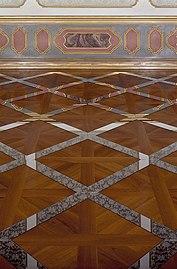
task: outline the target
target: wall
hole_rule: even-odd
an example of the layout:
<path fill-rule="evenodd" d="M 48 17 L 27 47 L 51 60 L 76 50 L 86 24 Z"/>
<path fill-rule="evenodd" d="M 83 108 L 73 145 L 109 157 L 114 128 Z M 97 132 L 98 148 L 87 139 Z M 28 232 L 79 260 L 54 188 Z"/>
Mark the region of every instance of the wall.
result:
<path fill-rule="evenodd" d="M 160 19 L 160 16 L 172 16 L 177 15 L 177 8 L 157 8 L 150 4 L 150 1 L 159 1 L 157 0 L 137 0 L 138 4 L 131 8 L 49 8 L 41 7 L 36 0 L 26 0 L 25 4 L 18 8 L 0 8 L 0 59 L 27 59 L 31 58 L 40 59 L 82 59 L 86 58 L 99 59 L 105 58 L 114 60 L 123 59 L 146 59 L 169 59 L 173 60 L 177 58 L 177 18 Z M 27 16 L 48 16 L 62 15 L 56 19 L 33 19 Z M 90 17 L 90 19 L 84 19 L 80 21 L 76 18 L 63 18 L 64 15 L 73 16 L 80 15 Z M 116 16 L 108 19 L 104 18 L 99 19 L 99 17 L 91 18 L 92 15 Z M 130 17 L 137 15 L 135 16 L 142 16 L 136 19 Z M 18 16 L 13 18 L 7 19 L 7 16 Z M 23 20 L 19 19 L 21 15 L 25 18 Z M 128 18 L 117 17 L 121 15 Z M 146 19 L 145 15 L 151 17 Z M 177 2 L 176 0 L 166 0 L 171 1 Z M 10 0 L 2 0 L 5 2 Z"/>
<path fill-rule="evenodd" d="M 27 0 L 25 4 L 20 8 L 8 9 L 10 8 L 0 8 L 0 16 L 22 16 L 29 15 L 38 16 L 63 15 L 61 16 L 70 15 L 88 15 L 86 16 L 93 15 L 103 15 L 110 16 L 108 15 L 135 16 L 170 16 L 176 16 L 177 14 L 177 8 L 156 8 L 151 5 L 148 0 L 139 0 L 137 5 L 135 7 L 131 8 L 96 8 L 87 8 L 83 9 L 79 8 L 64 8 L 60 9 L 54 8 L 43 8 L 37 4 L 36 0 Z"/>

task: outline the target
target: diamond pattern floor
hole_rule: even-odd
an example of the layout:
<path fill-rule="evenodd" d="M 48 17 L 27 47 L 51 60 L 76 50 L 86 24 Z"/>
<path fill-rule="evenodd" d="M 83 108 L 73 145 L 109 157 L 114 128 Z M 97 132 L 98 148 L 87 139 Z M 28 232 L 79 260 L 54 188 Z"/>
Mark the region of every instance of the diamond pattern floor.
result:
<path fill-rule="evenodd" d="M 71 70 L 0 70 L 0 269 L 123 269 L 176 269 L 177 251 L 177 99 L 177 74 L 175 70 Z"/>

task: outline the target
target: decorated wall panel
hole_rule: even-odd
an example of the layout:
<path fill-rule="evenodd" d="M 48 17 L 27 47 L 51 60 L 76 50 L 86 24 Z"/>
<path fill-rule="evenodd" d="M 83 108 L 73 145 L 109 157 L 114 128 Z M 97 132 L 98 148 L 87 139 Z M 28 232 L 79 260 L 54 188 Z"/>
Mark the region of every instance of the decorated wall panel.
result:
<path fill-rule="evenodd" d="M 88 0 L 34 0 L 33 4 L 31 5 L 36 4 L 41 7 L 46 8 L 72 8 L 83 7 L 102 8 L 100 7 L 109 8 L 131 8 L 137 6 L 137 4 L 141 3 L 142 0 L 92 0 L 86 1 Z M 156 8 L 177 8 L 177 0 L 143 0 L 144 5 L 148 3 L 152 6 Z M 3 8 L 17 8 L 21 7 L 26 3 L 31 3 L 31 0 L 0 0 L 0 7 Z"/>
<path fill-rule="evenodd" d="M 0 0 L 0 7 L 2 7 L 15 8 L 20 7 L 25 4 L 26 0 Z"/>
<path fill-rule="evenodd" d="M 138 0 L 123 0 L 125 1 L 119 0 L 88 0 L 90 1 L 84 0 L 37 0 L 39 4 L 43 7 L 120 7 L 127 7 L 129 8 L 134 6 L 137 4 Z"/>
<path fill-rule="evenodd" d="M 76 58 L 111 58 L 115 59 L 124 58 L 159 58 L 168 59 L 177 57 L 177 23 L 165 24 L 140 23 L 138 24 L 118 23 L 111 24 L 82 24 L 80 25 L 72 23 L 63 24 L 54 22 L 56 23 L 42 24 L 11 24 L 0 24 L 0 58 L 49 58 L 53 59 Z"/>
<path fill-rule="evenodd" d="M 157 8 L 177 8 L 177 0 L 149 0 L 152 5 Z"/>

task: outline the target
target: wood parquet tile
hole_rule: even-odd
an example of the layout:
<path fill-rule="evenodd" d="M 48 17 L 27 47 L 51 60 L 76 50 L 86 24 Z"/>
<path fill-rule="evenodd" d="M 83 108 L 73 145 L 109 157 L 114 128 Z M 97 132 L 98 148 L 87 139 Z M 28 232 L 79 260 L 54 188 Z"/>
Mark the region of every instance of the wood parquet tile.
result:
<path fill-rule="evenodd" d="M 5 75 L 6 76 L 17 78 L 24 78 L 33 76 L 37 76 L 51 71 L 43 69 L 42 70 L 36 69 L 37 70 L 29 69 L 25 69 L 18 71 L 20 70 L 9 69 L 5 69 L 7 70 L 2 70 L 1 74 Z"/>
<path fill-rule="evenodd" d="M 57 87 L 63 85 L 63 84 L 67 84 L 78 81 L 76 78 L 71 78 L 73 77 L 66 76 L 59 74 L 50 74 L 46 76 L 42 76 L 35 78 L 28 79 L 28 81 L 36 84 L 39 85 L 49 88 Z"/>
<path fill-rule="evenodd" d="M 80 129 L 84 131 L 89 132 L 102 127 L 111 123 L 119 121 L 124 118 L 123 117 L 123 116 L 106 111 L 102 109 L 87 105 L 77 108 L 73 109 L 72 111 L 68 111 L 62 114 L 61 114 L 56 115 L 51 117 L 56 120 Z"/>
<path fill-rule="evenodd" d="M 33 93 L 40 90 L 37 89 L 23 84 L 17 83 L 11 83 L 13 84 L 1 85 L 0 88 L 0 98 L 4 100 L 10 99 L 16 97 L 23 96 L 27 94 Z"/>
<path fill-rule="evenodd" d="M 177 207 L 176 203 L 177 195 L 177 188 L 176 175 L 163 169 L 150 165 L 149 167 L 144 169 L 114 185 L 103 191 L 103 194 L 107 195 L 111 198 L 129 207 L 154 220 L 159 223 L 161 223 L 174 230 L 177 230 Z"/>
<path fill-rule="evenodd" d="M 177 127 L 177 106 L 175 105 L 173 106 L 171 106 L 158 112 L 154 113 L 151 115 L 150 116 L 151 119 L 156 121 L 165 123 L 170 125 L 175 126 Z"/>
<path fill-rule="evenodd" d="M 161 128 L 154 126 L 148 124 L 143 122 L 137 121 L 135 121 L 120 127 L 104 133 L 100 135 L 100 137 L 106 139 L 124 146 L 138 151 L 147 154 L 152 154 L 152 153 L 161 149 L 171 144 L 176 141 L 177 137 L 177 133 Z"/>
<path fill-rule="evenodd" d="M 128 75 L 120 73 L 120 74 L 113 75 L 103 78 L 102 78 L 97 81 L 103 82 L 108 84 L 125 88 L 127 88 L 144 83 L 148 81 L 147 79 L 137 77 L 130 75 Z"/>
<path fill-rule="evenodd" d="M 72 100 L 64 97 L 58 96 L 50 93 L 46 93 L 39 96 L 35 96 L 25 99 L 17 101 L 14 102 L 15 105 L 28 109 L 32 111 L 40 114 L 44 114 L 55 110 L 71 106 L 75 103 L 77 102 Z"/>
<path fill-rule="evenodd" d="M 146 94 L 154 95 L 159 97 L 168 99 L 173 100 L 177 98 L 177 86 L 175 85 L 166 84 L 162 83 L 159 82 L 149 86 L 143 87 L 141 90 L 141 92 L 148 93 Z"/>
<path fill-rule="evenodd" d="M 124 93 L 115 97 L 110 97 L 112 98 L 105 99 L 98 103 L 111 107 L 116 108 L 120 110 L 135 114 L 145 111 L 149 109 L 157 106 L 163 103 L 149 98 L 146 98 L 141 96 L 128 93 Z"/>
<path fill-rule="evenodd" d="M 50 179 L 26 166 L 20 166 L 9 171 L 2 173 L 0 179 L 0 230 L 4 229 L 32 215 L 62 199 L 74 193 L 62 185 L 51 180 Z"/>
<path fill-rule="evenodd" d="M 38 159 L 38 161 L 58 171 L 63 174 L 72 178 L 88 186 L 98 181 L 99 180 L 108 176 L 137 161 L 137 159 L 107 147 L 91 141 L 87 140 L 59 151 Z"/>
<path fill-rule="evenodd" d="M 167 70 L 159 69 L 158 70 L 156 69 L 157 70 L 151 69 L 153 70 L 149 69 L 150 70 L 146 69 L 147 70 L 143 69 L 139 69 L 137 70 L 133 70 L 133 74 L 137 74 L 145 77 L 157 78 L 161 78 L 172 75 L 175 73 L 173 69 L 172 70 L 166 69 Z M 130 70 L 125 70 L 126 72 L 130 72 Z"/>
<path fill-rule="evenodd" d="M 177 149 L 176 70 L 149 70 L 145 69 L 127 70 L 61 69 L 51 70 L 1 70 L 0 75 L 0 239 L 0 269 L 160 269 L 176 269 L 177 235 Z"/>
<path fill-rule="evenodd" d="M 14 160 L 14 159 L 7 155 L 2 152 L 0 152 L 0 165 L 3 165 Z"/>
<path fill-rule="evenodd" d="M 19 121 L 22 121 L 26 119 L 26 116 L 23 114 L 19 112 L 14 110 L 1 105 L 0 106 L 0 126 L 1 126 L 12 123 Z"/>
<path fill-rule="evenodd" d="M 163 158 L 162 157 L 162 161 L 164 161 L 176 166 L 177 166 L 177 151 L 175 151 L 175 152 Z"/>
<path fill-rule="evenodd" d="M 107 95 L 110 93 L 115 92 L 115 89 L 113 89 L 109 87 L 104 86 L 91 83 L 83 83 L 74 86 L 63 89 L 60 90 L 60 91 L 70 95 L 76 96 L 85 99 L 92 99 L 100 96 Z"/>
<path fill-rule="evenodd" d="M 78 77 L 90 78 L 102 76 L 109 74 L 113 72 L 117 72 L 117 71 L 115 68 L 114 70 L 112 69 L 106 70 L 108 69 L 69 69 L 65 70 L 67 69 L 63 69 L 60 71 L 66 73 L 71 74 Z"/>
<path fill-rule="evenodd" d="M 76 137 L 77 136 L 73 134 L 64 130 L 53 126 L 48 124 L 41 121 L 34 121 L 36 122 L 29 123 L 23 126 L 17 127 L 0 133 L 0 141 L 25 154 L 30 154 L 49 147 L 54 145 Z M 14 141 L 14 137 L 16 138 Z"/>
<path fill-rule="evenodd" d="M 48 268 L 55 269 L 71 268 L 84 269 L 103 269 L 111 269 L 118 268 L 125 269 L 136 261 L 137 257 L 141 256 L 154 246 L 158 244 L 161 240 L 151 234 L 103 208 L 88 200 L 62 213 L 56 217 L 21 236 L 16 238 L 14 241 L 28 251 L 31 255 L 35 257 Z M 134 245 L 134 240 L 136 240 L 137 246 Z"/>

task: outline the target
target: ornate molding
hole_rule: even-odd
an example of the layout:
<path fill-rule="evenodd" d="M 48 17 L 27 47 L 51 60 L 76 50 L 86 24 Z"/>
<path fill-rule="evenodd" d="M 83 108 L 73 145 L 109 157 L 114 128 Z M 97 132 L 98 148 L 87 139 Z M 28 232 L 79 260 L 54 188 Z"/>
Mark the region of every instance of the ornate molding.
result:
<path fill-rule="evenodd" d="M 26 30 L 22 27 L 23 28 L 18 28 L 14 31 L 12 33 L 12 49 L 16 54 L 20 54 L 24 53 L 27 49 L 28 45 L 28 34 Z"/>
<path fill-rule="evenodd" d="M 41 54 L 47 54 L 48 50 L 49 51 L 51 47 L 51 36 L 50 31 L 47 31 L 49 30 L 45 28 L 41 28 L 35 32 L 35 40 L 34 44 L 36 51 L 37 51 Z"/>
<path fill-rule="evenodd" d="M 167 46 L 177 54 L 177 28 L 175 29 L 173 31 L 172 30 L 168 36 L 167 34 L 166 40 Z"/>
<path fill-rule="evenodd" d="M 158 28 L 154 28 L 148 32 L 148 49 L 152 54 L 156 55 L 160 53 L 164 48 L 164 33 Z"/>
<path fill-rule="evenodd" d="M 54 38 L 54 42 L 55 46 L 59 49 L 65 54 L 110 54 L 121 45 L 122 41 L 122 39 L 118 32 L 114 33 L 112 29 L 102 28 L 68 28 L 69 29 L 64 29 L 60 32 L 56 34 Z"/>
<path fill-rule="evenodd" d="M 140 39 L 140 32 L 138 31 L 134 28 L 130 27 L 124 34 L 124 50 L 128 52 L 128 54 L 135 54 L 139 51 L 141 46 Z"/>

